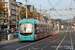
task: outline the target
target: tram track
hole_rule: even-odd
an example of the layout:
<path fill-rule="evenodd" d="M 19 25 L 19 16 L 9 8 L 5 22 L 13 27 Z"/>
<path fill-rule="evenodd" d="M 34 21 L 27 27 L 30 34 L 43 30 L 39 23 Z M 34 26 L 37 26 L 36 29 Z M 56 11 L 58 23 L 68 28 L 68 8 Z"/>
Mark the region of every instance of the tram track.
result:
<path fill-rule="evenodd" d="M 27 50 L 30 50 L 31 48 L 34 48 L 35 49 L 35 47 L 37 47 L 38 45 L 41 45 L 44 44 L 44 46 L 47 45 L 49 42 L 46 43 L 46 41 L 44 41 L 43 43 L 40 43 L 40 44 L 37 43 L 38 45 L 35 45 L 35 46 L 31 47 L 30 49 Z M 60 34 L 58 34 L 57 36 L 53 37 L 51 39 L 48 39 L 50 41 L 58 37 Z M 46 40 L 47 40 L 47 39 Z M 37 49 L 37 48 L 36 49 Z"/>
<path fill-rule="evenodd" d="M 72 37 L 71 33 L 70 31 L 70 36 L 71 46 L 71 50 L 73 50 L 73 48 Z"/>
<path fill-rule="evenodd" d="M 48 46 L 56 41 L 57 41 L 58 44 L 61 40 L 62 39 L 61 37 L 64 35 L 61 35 L 53 41 L 50 42 L 52 43 L 50 43 L 41 49 L 42 50 L 43 50 Z M 58 40 L 56 39 L 61 38 L 60 40 Z"/>
<path fill-rule="evenodd" d="M 30 44 L 32 42 L 27 43 L 29 42 L 23 43 L 20 42 L 10 45 L 3 47 L 0 48 L 0 50 L 6 49 L 9 50 L 15 48 L 15 49 L 22 46 Z"/>
<path fill-rule="evenodd" d="M 67 30 L 66 32 L 59 32 L 58 34 L 52 36 L 50 36 L 46 38 L 34 42 L 24 42 L 22 43 L 22 42 L 19 42 L 17 43 L 16 41 L 15 43 L 12 43 L 12 45 L 11 44 L 10 45 L 8 45 L 8 47 L 7 46 L 4 46 L 4 48 L 0 48 L 0 50 L 63 50 L 61 49 L 61 46 L 66 46 L 68 49 L 72 50 L 72 46 L 74 46 L 75 45 L 75 41 L 74 38 L 75 38 L 74 32 L 68 32 Z M 70 47 L 67 47 L 67 46 L 70 46 Z M 56 47 L 54 47 L 55 45 Z M 73 48 L 73 49 L 75 49 Z M 54 47 L 54 48 L 53 47 Z M 58 48 L 58 49 L 57 48 Z M 71 48 L 71 49 L 70 49 Z"/>
<path fill-rule="evenodd" d="M 73 39 L 75 38 L 71 38 L 74 36 L 72 36 L 73 32 L 67 32 L 67 36 L 66 34 L 65 37 L 62 43 L 58 44 L 61 45 L 55 50 L 74 50 L 74 45 L 75 43 L 73 43 Z M 74 41 L 75 41 L 75 40 L 74 39 Z"/>
<path fill-rule="evenodd" d="M 72 46 L 74 50 L 75 50 L 75 34 L 74 36 L 75 32 L 72 32 L 71 36 L 72 40 Z"/>
<path fill-rule="evenodd" d="M 67 32 L 57 47 L 56 50 L 58 50 L 60 46 L 64 40 L 67 34 Z"/>
<path fill-rule="evenodd" d="M 2 48 L 13 45 L 19 43 L 18 41 L 16 42 L 15 42 L 4 44 L 0 45 L 0 48 Z"/>
<path fill-rule="evenodd" d="M 16 50 L 22 49 L 23 48 L 29 47 L 29 49 L 28 50 L 29 50 L 35 46 L 37 46 L 42 44 L 45 44 L 45 42 L 47 42 L 46 45 L 50 42 L 44 41 L 44 42 L 39 44 L 39 42 L 37 43 L 38 45 L 34 45 L 33 44 L 28 46 L 23 47 Z M 52 37 L 52 39 L 50 39 L 48 38 L 49 41 L 57 38 L 56 37 L 59 37 L 59 34 L 56 35 L 56 37 L 54 36 L 55 38 Z M 32 46 L 33 45 L 33 47 L 29 47 L 29 46 Z M 47 40 L 47 39 L 44 39 Z M 62 36 L 62 35 L 61 36 Z M 27 49 L 26 49 L 27 50 Z"/>
<path fill-rule="evenodd" d="M 31 42 L 28 43 L 28 42 L 23 43 L 23 44 L 20 42 L 13 42 L 15 43 L 4 44 L 6 45 L 1 45 L 0 50 L 3 49 L 10 48 L 14 48 L 15 45 L 16 47 L 15 48 L 18 46 L 22 46 L 30 44 Z M 50 39 L 52 37 L 51 35 Z M 3 48 L 3 46 L 4 46 L 4 47 Z"/>

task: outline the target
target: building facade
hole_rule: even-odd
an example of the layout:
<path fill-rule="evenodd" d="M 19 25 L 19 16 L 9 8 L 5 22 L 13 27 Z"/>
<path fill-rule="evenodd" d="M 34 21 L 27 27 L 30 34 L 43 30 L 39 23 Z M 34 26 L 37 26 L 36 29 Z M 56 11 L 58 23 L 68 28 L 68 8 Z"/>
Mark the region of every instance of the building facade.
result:
<path fill-rule="evenodd" d="M 34 6 L 32 5 L 27 5 L 28 12 L 29 10 L 32 14 L 34 11 Z"/>
<path fill-rule="evenodd" d="M 0 18 L 0 24 L 1 22 L 0 26 L 2 29 L 7 28 L 9 29 L 17 27 L 16 26 L 16 0 L 1 0 L 0 2 L 3 2 L 5 6 L 4 7 L 6 12 L 0 14 L 2 15 Z"/>
<path fill-rule="evenodd" d="M 75 22 L 75 16 L 73 19 L 73 22 Z"/>
<path fill-rule="evenodd" d="M 44 22 L 51 23 L 50 13 L 41 13 L 41 15 L 40 20 Z"/>
<path fill-rule="evenodd" d="M 19 7 L 20 6 L 16 5 L 16 29 L 18 27 L 19 17 Z"/>
<path fill-rule="evenodd" d="M 75 28 L 75 16 L 73 19 L 73 24 Z"/>
<path fill-rule="evenodd" d="M 17 13 L 18 16 L 19 14 L 19 21 L 21 19 L 20 14 L 18 12 L 20 12 L 21 9 L 22 11 L 23 4 L 20 2 L 16 2 L 17 6 L 16 8 L 17 10 L 16 14 Z"/>

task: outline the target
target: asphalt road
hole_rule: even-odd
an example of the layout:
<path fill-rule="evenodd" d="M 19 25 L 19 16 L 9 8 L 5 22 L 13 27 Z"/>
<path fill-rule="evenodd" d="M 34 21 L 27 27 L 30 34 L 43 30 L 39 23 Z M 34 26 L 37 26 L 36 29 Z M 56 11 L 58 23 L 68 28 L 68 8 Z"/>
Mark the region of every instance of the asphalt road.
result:
<path fill-rule="evenodd" d="M 31 42 L 20 42 L 18 41 L 11 43 L 0 45 L 0 50 L 75 50 L 75 31 L 73 29 L 72 31 L 70 30 L 66 31 L 65 29 L 64 31 L 60 31 L 58 34 L 51 36 L 48 37 L 37 41 Z"/>

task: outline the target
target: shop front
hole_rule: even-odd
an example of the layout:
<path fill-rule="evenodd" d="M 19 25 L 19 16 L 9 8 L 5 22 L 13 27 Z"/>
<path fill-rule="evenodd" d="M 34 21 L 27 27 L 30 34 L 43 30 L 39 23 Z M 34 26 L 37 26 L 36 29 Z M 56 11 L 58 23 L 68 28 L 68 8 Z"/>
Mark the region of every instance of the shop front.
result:
<path fill-rule="evenodd" d="M 10 24 L 8 23 L 0 23 L 0 29 L 2 30 L 3 28 L 3 30 L 8 28 L 9 25 L 10 27 Z"/>

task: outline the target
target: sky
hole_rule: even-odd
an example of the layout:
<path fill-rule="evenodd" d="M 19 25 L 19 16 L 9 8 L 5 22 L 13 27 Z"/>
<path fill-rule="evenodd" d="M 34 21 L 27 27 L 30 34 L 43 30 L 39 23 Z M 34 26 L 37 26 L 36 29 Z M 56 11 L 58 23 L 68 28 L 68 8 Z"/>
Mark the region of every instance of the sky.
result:
<path fill-rule="evenodd" d="M 49 11 L 49 10 L 53 8 L 56 9 L 64 9 L 75 8 L 75 0 L 28 0 L 27 2 L 28 6 L 30 3 L 30 5 L 34 5 L 34 6 L 37 10 L 38 12 L 40 9 L 40 4 L 41 6 L 42 12 L 45 10 L 47 10 L 47 13 L 50 13 L 51 18 L 55 19 L 59 19 L 57 18 L 62 19 L 73 19 L 73 18 L 75 15 L 67 15 L 65 14 L 75 14 L 75 10 L 70 10 L 64 11 L 66 10 L 58 11 L 60 10 L 53 11 L 55 10 Z M 25 6 L 26 2 L 25 0 L 24 0 L 15 0 L 18 2 L 22 2 Z M 60 16 L 60 14 L 66 15 L 66 16 Z M 53 16 L 56 15 L 58 16 Z"/>

